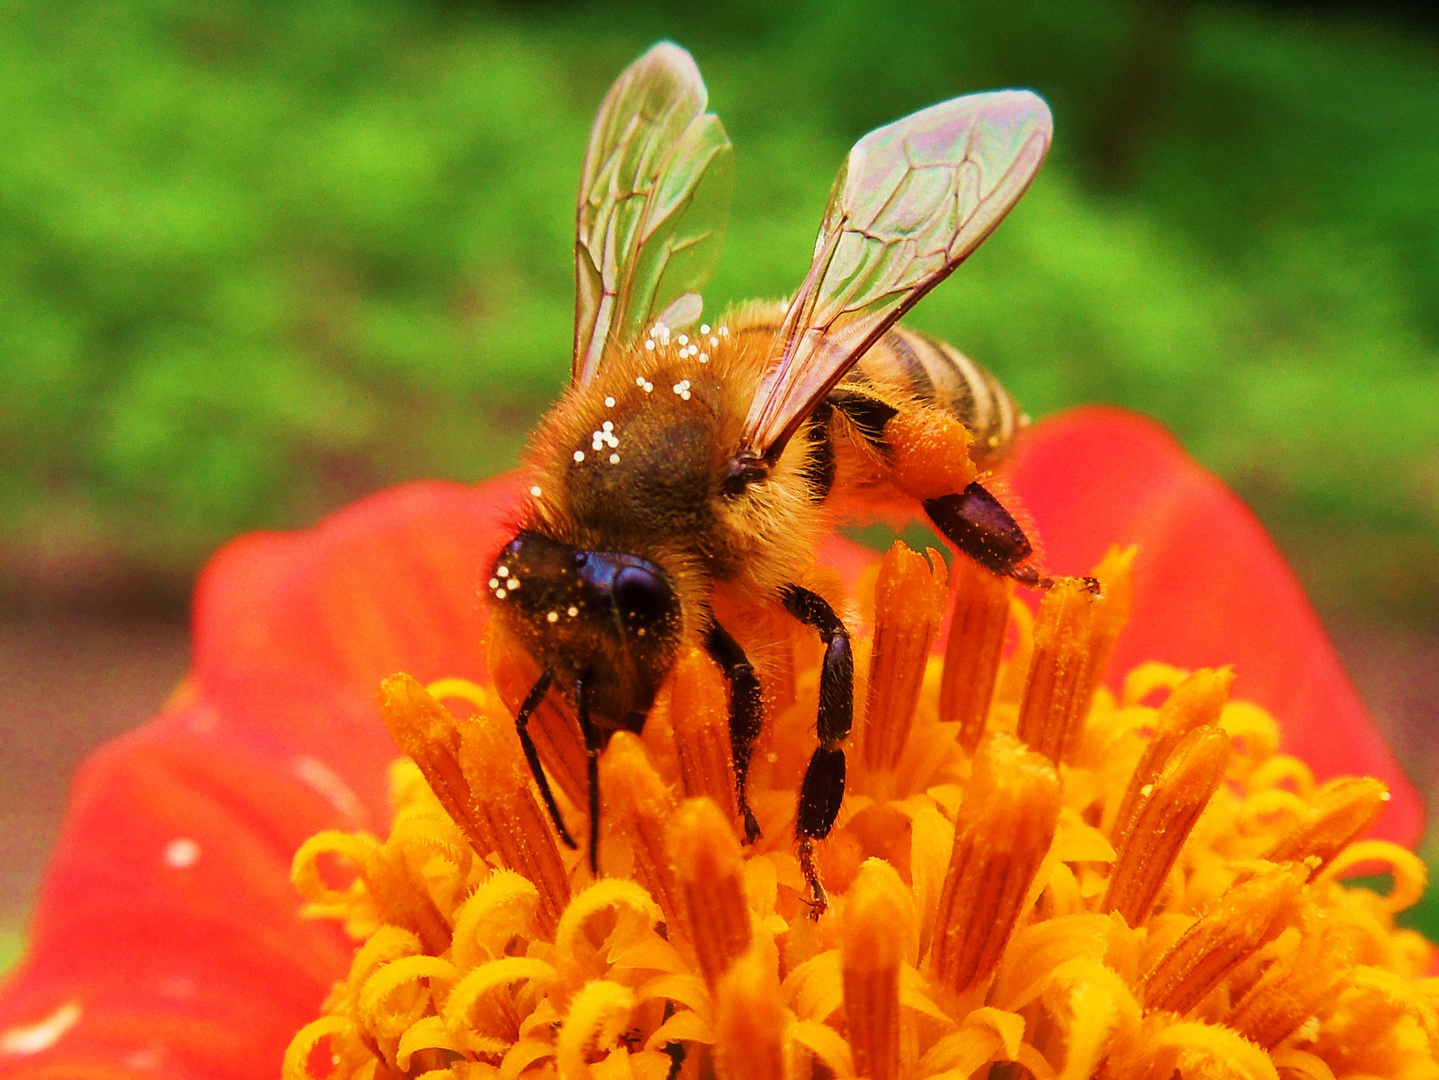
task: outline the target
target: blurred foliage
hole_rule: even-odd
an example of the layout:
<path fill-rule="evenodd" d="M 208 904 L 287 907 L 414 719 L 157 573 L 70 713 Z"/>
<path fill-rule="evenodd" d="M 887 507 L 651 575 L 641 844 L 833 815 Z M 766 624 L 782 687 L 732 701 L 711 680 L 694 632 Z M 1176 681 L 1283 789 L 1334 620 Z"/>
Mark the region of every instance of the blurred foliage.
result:
<path fill-rule="evenodd" d="M 1120 402 L 1156 415 L 1257 505 L 1327 606 L 1371 604 L 1432 619 L 1439 610 L 1439 107 L 1439 46 L 1351 18 L 1138 0 L 849 2 L 490 5 L 356 0 L 275 5 L 240 0 L 0 3 L 0 532 L 0 563 L 11 578 L 113 562 L 184 579 L 216 542 L 243 528 L 301 524 L 363 490 L 422 474 L 474 479 L 513 460 L 528 424 L 564 384 L 572 323 L 572 196 L 589 120 L 610 79 L 652 40 L 669 35 L 694 50 L 738 151 L 737 194 L 726 252 L 708 306 L 791 290 L 803 275 L 824 195 L 848 145 L 866 129 L 952 94 L 1014 83 L 1038 87 L 1056 108 L 1056 150 L 1030 195 L 989 244 L 912 317 L 993 368 L 1037 416 L 1083 400 Z"/>

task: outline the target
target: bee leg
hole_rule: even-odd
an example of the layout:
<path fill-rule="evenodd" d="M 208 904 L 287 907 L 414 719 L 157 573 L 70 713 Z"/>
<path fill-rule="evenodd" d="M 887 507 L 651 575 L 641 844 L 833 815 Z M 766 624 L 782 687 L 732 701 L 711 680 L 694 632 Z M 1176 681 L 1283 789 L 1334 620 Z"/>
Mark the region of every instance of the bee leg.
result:
<path fill-rule="evenodd" d="M 744 822 L 747 843 L 753 844 L 763 835 L 747 799 L 747 775 L 753 746 L 762 727 L 762 702 L 759 682 L 753 668 L 742 649 L 730 634 L 716 622 L 712 622 L 706 640 L 706 650 L 722 670 L 730 685 L 730 711 L 729 720 L 738 803 Z"/>
<path fill-rule="evenodd" d="M 1055 579 L 1042 575 L 1027 561 L 1033 554 L 1032 543 L 1011 514 L 987 488 L 976 481 L 969 484 L 962 492 L 924 501 L 923 508 L 934 526 L 963 553 L 996 575 L 1012 577 L 1023 585 L 1047 590 L 1055 585 Z M 1091 592 L 1097 593 L 1101 590 L 1097 579 L 1087 577 L 1082 579 Z"/>
<path fill-rule="evenodd" d="M 598 770 L 599 757 L 602 747 L 599 734 L 590 720 L 584 679 L 580 678 L 575 685 L 575 699 L 577 716 L 584 740 L 587 758 L 587 780 L 590 824 L 589 831 L 589 860 L 593 876 L 599 878 L 599 843 L 600 797 Z"/>
<path fill-rule="evenodd" d="M 825 839 L 833 826 L 844 796 L 845 758 L 840 745 L 848 736 L 852 727 L 854 663 L 848 632 L 827 602 L 817 594 L 793 584 L 782 592 L 783 605 L 795 618 L 818 631 L 826 646 L 820 677 L 817 731 L 820 745 L 813 753 L 803 780 L 798 803 L 796 830 L 799 842 L 801 867 L 813 893 L 812 907 L 815 919 L 827 908 L 827 898 L 813 860 L 813 841 Z"/>
<path fill-rule="evenodd" d="M 553 674 L 546 670 L 529 692 L 521 705 L 515 721 L 518 737 L 530 769 L 552 821 L 562 841 L 571 849 L 575 849 L 577 844 L 568 831 L 540 762 L 536 747 L 528 731 L 529 721 L 552 684 Z"/>

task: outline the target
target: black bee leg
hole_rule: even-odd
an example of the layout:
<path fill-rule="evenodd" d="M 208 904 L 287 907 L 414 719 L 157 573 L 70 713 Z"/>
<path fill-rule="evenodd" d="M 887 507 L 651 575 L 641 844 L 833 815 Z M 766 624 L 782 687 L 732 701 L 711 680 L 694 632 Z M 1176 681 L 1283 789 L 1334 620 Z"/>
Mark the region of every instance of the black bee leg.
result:
<path fill-rule="evenodd" d="M 962 492 L 924 501 L 923 508 L 935 527 L 962 552 L 996 575 L 1014 577 L 1023 583 L 1039 587 L 1047 586 L 1033 568 L 1023 564 L 1034 553 L 1030 540 L 1002 503 L 976 480 L 969 484 Z"/>
<path fill-rule="evenodd" d="M 747 799 L 747 777 L 751 753 L 762 726 L 762 701 L 759 681 L 742 648 L 718 623 L 712 623 L 706 639 L 707 652 L 721 668 L 730 685 L 729 723 L 739 808 L 743 818 L 747 842 L 752 844 L 763 835 Z"/>
<path fill-rule="evenodd" d="M 599 878 L 599 843 L 600 797 L 598 770 L 599 758 L 602 748 L 600 737 L 590 720 L 584 678 L 576 680 L 575 691 L 576 710 L 585 745 L 587 758 L 587 780 L 590 824 L 589 859 L 593 876 Z"/>
<path fill-rule="evenodd" d="M 848 632 L 830 606 L 819 595 L 792 584 L 781 595 L 785 607 L 795 618 L 817 630 L 826 646 L 820 677 L 817 729 L 820 744 L 812 756 L 803 780 L 798 803 L 796 832 L 799 842 L 801 867 L 813 893 L 813 913 L 816 918 L 827 908 L 827 898 L 813 860 L 813 842 L 827 837 L 836 819 L 844 796 L 845 758 L 840 745 L 848 736 L 852 727 L 854 664 Z"/>
<path fill-rule="evenodd" d="M 528 723 L 552 684 L 553 674 L 546 670 L 531 689 L 522 703 L 515 721 L 517 732 L 524 754 L 550 816 L 562 841 L 573 850 L 577 845 L 567 829 L 543 769 L 534 743 L 528 732 Z"/>
<path fill-rule="evenodd" d="M 963 553 L 996 575 L 1008 576 L 1029 587 L 1047 589 L 1054 587 L 1055 579 L 1042 575 L 1027 560 L 1033 555 L 1033 546 L 1021 527 L 998 499 L 976 480 L 959 493 L 924 501 L 923 508 L 934 526 Z M 1094 578 L 1083 578 L 1090 591 L 1099 593 L 1099 583 Z"/>

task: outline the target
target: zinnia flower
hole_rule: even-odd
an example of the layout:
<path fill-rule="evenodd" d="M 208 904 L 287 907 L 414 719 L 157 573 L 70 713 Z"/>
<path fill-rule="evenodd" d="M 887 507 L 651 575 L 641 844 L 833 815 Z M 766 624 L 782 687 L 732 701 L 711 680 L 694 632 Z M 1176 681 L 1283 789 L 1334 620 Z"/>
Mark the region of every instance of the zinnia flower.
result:
<path fill-rule="evenodd" d="M 214 559 L 196 592 L 196 667 L 155 721 L 94 755 L 75 780 L 71 810 L 31 926 L 31 952 L 0 993 L 0 1076 L 263 1076 L 336 1076 L 790 1077 L 1141 1076 L 1434 1076 L 1439 1031 L 1427 944 L 1391 921 L 1422 890 L 1423 868 L 1407 849 L 1421 828 L 1421 806 L 1367 720 L 1296 584 L 1250 514 L 1148 421 L 1090 409 L 1040 425 L 1013 475 L 1059 573 L 1098 572 L 1106 594 L 1056 588 L 1031 616 L 1001 581 L 896 547 L 877 568 L 840 543 L 826 560 L 851 583 L 860 613 L 860 709 L 845 807 L 818 860 L 835 905 L 813 920 L 790 839 L 794 790 L 812 742 L 816 659 L 807 636 L 776 640 L 770 720 L 750 780 L 765 839 L 750 849 L 739 844 L 721 679 L 701 655 L 683 659 L 640 739 L 618 734 L 603 759 L 605 879 L 592 881 L 585 859 L 559 846 L 529 782 L 510 719 L 526 660 L 487 634 L 477 575 L 501 541 L 516 485 L 414 485 L 370 498 L 301 535 L 242 537 Z M 536 718 L 538 741 L 572 815 L 583 802 L 568 718 L 556 708 Z M 1343 885 L 1344 876 L 1380 864 L 1394 875 L 1387 896 Z M 412 760 L 399 763 L 374 707 L 377 686 L 384 719 Z"/>

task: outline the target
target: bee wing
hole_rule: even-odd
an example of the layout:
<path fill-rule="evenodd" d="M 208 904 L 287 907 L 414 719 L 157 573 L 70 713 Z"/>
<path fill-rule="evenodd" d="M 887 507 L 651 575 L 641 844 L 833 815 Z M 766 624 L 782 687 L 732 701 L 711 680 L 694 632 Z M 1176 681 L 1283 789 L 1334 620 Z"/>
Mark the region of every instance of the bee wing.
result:
<path fill-rule="evenodd" d="M 718 258 L 732 190 L 733 158 L 731 145 L 718 117 L 706 111 L 707 92 L 691 54 L 673 44 L 662 41 L 629 66 L 607 93 L 592 130 L 582 171 L 577 210 L 576 263 L 577 295 L 572 380 L 582 383 L 592 379 L 608 346 L 634 342 L 660 310 L 692 310 L 699 299 L 676 303 L 702 288 Z"/>
<path fill-rule="evenodd" d="M 1000 91 L 951 99 L 869 133 L 853 147 L 832 189 L 807 277 L 785 312 L 768 369 L 746 416 L 741 457 L 774 460 L 812 409 L 886 330 L 980 245 L 1023 194 L 1039 168 L 1052 136 L 1052 117 L 1044 100 L 1029 91 Z"/>

